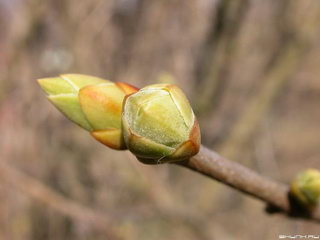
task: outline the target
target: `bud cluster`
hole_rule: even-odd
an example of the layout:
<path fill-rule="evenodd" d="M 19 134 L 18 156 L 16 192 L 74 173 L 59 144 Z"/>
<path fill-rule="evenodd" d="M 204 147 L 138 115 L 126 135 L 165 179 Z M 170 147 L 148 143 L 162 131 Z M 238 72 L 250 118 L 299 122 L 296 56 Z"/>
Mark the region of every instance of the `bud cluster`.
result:
<path fill-rule="evenodd" d="M 199 151 L 200 143 L 200 131 L 198 123 L 190 105 L 183 92 L 176 86 L 172 84 L 157 84 L 148 86 L 141 89 L 136 88 L 128 84 L 119 82 L 113 82 L 99 78 L 85 75 L 75 74 L 65 74 L 55 78 L 49 78 L 39 79 L 38 81 L 43 90 L 48 94 L 48 99 L 69 119 L 91 133 L 94 138 L 109 147 L 117 150 L 128 149 L 141 161 L 149 164 L 153 164 L 177 161 L 187 159 L 194 155 Z"/>

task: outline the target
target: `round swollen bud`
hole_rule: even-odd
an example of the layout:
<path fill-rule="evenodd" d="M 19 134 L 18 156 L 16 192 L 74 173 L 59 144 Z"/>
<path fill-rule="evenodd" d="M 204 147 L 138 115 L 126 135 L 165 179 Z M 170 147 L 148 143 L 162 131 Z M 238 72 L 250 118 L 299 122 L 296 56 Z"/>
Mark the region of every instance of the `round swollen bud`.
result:
<path fill-rule="evenodd" d="M 145 163 L 152 164 L 171 162 L 187 159 L 198 153 L 200 145 L 200 132 L 198 123 L 190 105 L 185 95 L 177 86 L 169 84 L 154 84 L 146 87 L 132 94 L 125 97 L 123 108 L 122 119 L 124 139 L 129 150 L 141 161 Z"/>
<path fill-rule="evenodd" d="M 123 139 L 121 127 L 121 117 L 122 105 L 125 95 L 135 92 L 137 89 L 125 83 L 114 83 L 110 81 L 99 78 L 86 75 L 74 74 L 65 74 L 55 78 L 49 78 L 39 79 L 38 81 L 43 90 L 48 94 L 48 99 L 69 119 L 91 133 L 94 138 L 106 145 L 114 149 L 126 149 Z"/>
<path fill-rule="evenodd" d="M 292 196 L 302 204 L 309 207 L 314 207 L 320 204 L 320 171 L 319 171 L 315 169 L 309 169 L 299 174 L 292 182 L 290 191 Z"/>

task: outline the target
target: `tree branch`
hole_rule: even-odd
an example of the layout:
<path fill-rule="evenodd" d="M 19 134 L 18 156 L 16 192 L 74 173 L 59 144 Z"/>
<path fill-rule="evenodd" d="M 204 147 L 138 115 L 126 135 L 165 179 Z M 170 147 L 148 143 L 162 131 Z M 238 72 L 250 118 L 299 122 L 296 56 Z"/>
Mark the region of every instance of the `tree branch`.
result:
<path fill-rule="evenodd" d="M 320 221 L 320 210 L 319 208 L 312 211 L 307 211 L 306 209 L 302 209 L 290 196 L 289 191 L 289 186 L 266 177 L 262 176 L 255 172 L 233 161 L 231 161 L 210 150 L 203 146 L 201 146 L 200 152 L 195 156 L 183 162 L 177 163 L 179 164 L 223 183 L 232 187 L 233 188 L 259 199 L 267 203 L 270 210 L 270 206 L 278 212 L 281 211 L 292 217 L 301 217 L 316 221 Z"/>

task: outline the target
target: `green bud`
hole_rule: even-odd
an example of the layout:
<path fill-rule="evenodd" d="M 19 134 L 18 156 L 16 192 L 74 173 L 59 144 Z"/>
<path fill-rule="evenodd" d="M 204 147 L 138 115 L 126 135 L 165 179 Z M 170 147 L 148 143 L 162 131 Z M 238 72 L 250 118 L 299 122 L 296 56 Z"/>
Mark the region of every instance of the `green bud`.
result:
<path fill-rule="evenodd" d="M 91 133 L 94 138 L 106 145 L 114 149 L 126 149 L 123 139 L 121 127 L 121 119 L 122 103 L 125 95 L 135 92 L 137 89 L 125 83 L 114 83 L 110 81 L 95 77 L 86 75 L 74 74 L 64 74 L 59 77 L 39 79 L 38 81 L 43 90 L 48 94 L 48 99 L 69 119 Z"/>
<path fill-rule="evenodd" d="M 153 164 L 178 161 L 189 158 L 199 152 L 200 143 L 200 133 L 199 126 L 191 107 L 187 99 L 182 91 L 177 86 L 168 84 L 156 84 L 143 88 L 137 92 L 126 96 L 124 102 L 122 119 L 124 139 L 129 150 L 136 155 L 139 160 L 145 163 Z"/>
<path fill-rule="evenodd" d="M 320 171 L 319 171 L 315 169 L 309 169 L 299 174 L 294 180 L 291 185 L 291 194 L 302 204 L 306 206 L 314 207 L 320 204 Z"/>

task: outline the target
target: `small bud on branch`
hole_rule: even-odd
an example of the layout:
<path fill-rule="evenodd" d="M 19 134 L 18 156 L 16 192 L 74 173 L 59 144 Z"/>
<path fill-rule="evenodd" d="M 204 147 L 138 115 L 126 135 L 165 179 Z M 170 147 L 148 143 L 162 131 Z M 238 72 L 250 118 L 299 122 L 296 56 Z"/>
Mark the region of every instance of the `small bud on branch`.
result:
<path fill-rule="evenodd" d="M 309 208 L 316 208 L 320 203 L 320 171 L 319 171 L 315 169 L 309 169 L 300 173 L 294 180 L 291 185 L 291 192 L 292 196 L 296 198 L 304 207 Z"/>

